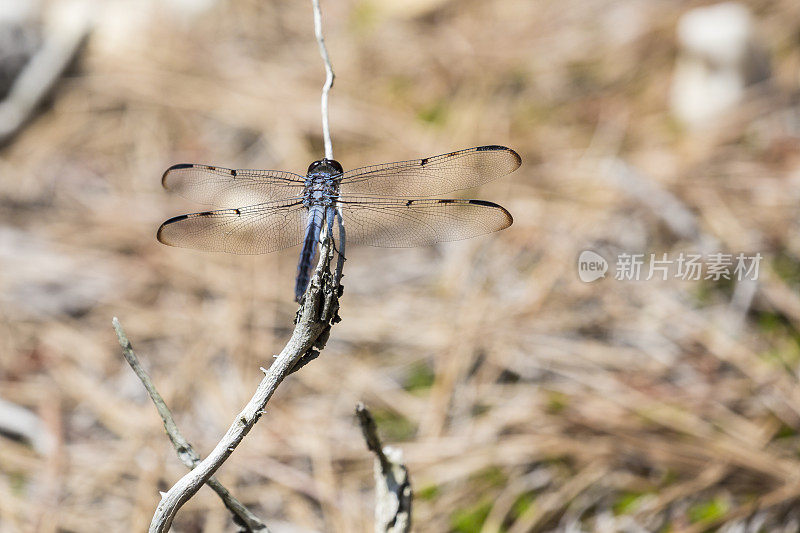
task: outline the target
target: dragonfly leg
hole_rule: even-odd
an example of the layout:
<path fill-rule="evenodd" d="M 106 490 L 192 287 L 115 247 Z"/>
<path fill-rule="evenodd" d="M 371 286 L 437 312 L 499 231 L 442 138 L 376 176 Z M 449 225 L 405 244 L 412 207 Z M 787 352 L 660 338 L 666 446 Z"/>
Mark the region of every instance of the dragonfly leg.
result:
<path fill-rule="evenodd" d="M 343 219 L 340 211 L 337 207 L 336 212 L 336 218 L 338 222 L 339 238 L 339 249 L 336 249 L 338 256 L 334 277 L 334 281 L 337 288 L 338 294 L 341 297 L 343 291 L 343 287 L 341 284 L 341 280 L 343 273 L 344 262 L 346 261 L 345 251 L 346 243 L 346 234 Z"/>

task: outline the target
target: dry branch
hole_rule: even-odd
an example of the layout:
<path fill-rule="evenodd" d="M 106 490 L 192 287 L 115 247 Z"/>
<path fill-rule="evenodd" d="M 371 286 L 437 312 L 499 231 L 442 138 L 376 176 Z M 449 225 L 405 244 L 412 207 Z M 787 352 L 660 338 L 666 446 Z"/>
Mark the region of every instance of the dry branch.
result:
<path fill-rule="evenodd" d="M 338 320 L 338 288 L 330 271 L 330 263 L 334 252 L 332 239 L 328 237 L 323 243 L 320 260 L 297 314 L 295 327 L 291 338 L 265 374 L 255 393 L 211 453 L 164 494 L 156 510 L 150 526 L 150 533 L 167 532 L 177 512 L 183 504 L 191 498 L 233 452 L 265 411 L 267 403 L 285 377 L 312 359 L 316 357 L 327 341 L 331 324 Z"/>
<path fill-rule="evenodd" d="M 123 351 L 124 357 L 141 381 L 151 398 L 163 422 L 165 430 L 176 451 L 179 458 L 189 469 L 194 469 L 201 460 L 197 453 L 179 430 L 170 410 L 153 383 L 150 377 L 140 363 L 127 336 L 117 318 L 113 317 L 112 323 Z M 212 476 L 206 482 L 220 497 L 234 517 L 234 521 L 248 532 L 269 532 L 267 526 L 252 512 L 234 497 L 230 493 L 217 479 Z"/>

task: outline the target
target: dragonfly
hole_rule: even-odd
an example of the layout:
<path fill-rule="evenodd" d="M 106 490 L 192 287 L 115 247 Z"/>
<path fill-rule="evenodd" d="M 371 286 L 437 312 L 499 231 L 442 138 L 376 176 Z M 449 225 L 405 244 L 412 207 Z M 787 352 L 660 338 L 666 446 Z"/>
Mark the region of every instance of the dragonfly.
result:
<path fill-rule="evenodd" d="M 338 161 L 324 158 L 312 163 L 304 176 L 287 171 L 232 169 L 202 164 L 175 164 L 162 175 L 164 188 L 197 203 L 214 206 L 219 209 L 176 216 L 164 222 L 157 231 L 157 240 L 167 245 L 201 250 L 239 254 L 263 254 L 302 244 L 295 285 L 295 300 L 300 301 L 309 283 L 317 246 L 323 231 L 333 236 L 333 222 L 340 221 L 345 226 L 347 242 L 382 247 L 412 247 L 465 239 L 507 228 L 514 222 L 511 214 L 500 205 L 486 200 L 429 198 L 477 186 L 512 172 L 521 166 L 521 158 L 513 149 L 490 144 L 425 158 L 367 166 L 346 171 Z"/>

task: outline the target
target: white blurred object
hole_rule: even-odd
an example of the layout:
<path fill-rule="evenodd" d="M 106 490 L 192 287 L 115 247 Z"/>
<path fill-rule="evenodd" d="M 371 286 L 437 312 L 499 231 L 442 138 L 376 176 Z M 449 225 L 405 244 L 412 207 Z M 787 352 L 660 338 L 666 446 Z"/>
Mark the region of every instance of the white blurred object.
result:
<path fill-rule="evenodd" d="M 65 0 L 57 4 L 45 15 L 45 25 L 42 43 L 14 75 L 6 94 L 0 95 L 0 145 L 11 139 L 33 115 L 44 97 L 49 93 L 78 53 L 90 31 L 92 13 L 87 0 Z M 30 15 L 18 9 L 15 16 Z"/>
<path fill-rule="evenodd" d="M 220 0 L 102 0 L 97 3 L 96 25 L 93 35 L 93 45 L 100 52 L 112 55 L 121 55 L 135 53 L 140 49 L 148 46 L 149 30 L 154 23 L 176 25 L 179 30 L 188 31 L 192 18 L 203 14 L 217 5 Z"/>
<path fill-rule="evenodd" d="M 39 46 L 41 38 L 40 11 L 39 3 L 35 1 L 5 0 L 0 0 L 0 100 L 6 97 L 11 86 L 21 70 Z"/>
<path fill-rule="evenodd" d="M 146 30 L 148 22 L 155 17 L 151 12 L 152 4 L 144 0 L 111 0 L 99 6 L 96 17 L 96 26 L 93 36 L 93 47 L 99 51 L 107 54 L 124 56 L 125 53 L 130 53 L 143 44 L 147 34 Z"/>
<path fill-rule="evenodd" d="M 44 15 L 44 20 L 47 34 L 54 36 L 62 41 L 72 41 L 74 35 L 85 36 L 88 32 L 93 22 L 96 5 L 93 0 L 61 0 L 50 5 Z"/>
<path fill-rule="evenodd" d="M 218 0 L 168 0 L 167 4 L 168 4 L 176 11 L 182 14 L 192 16 L 201 14 L 213 8 L 218 2 Z"/>
<path fill-rule="evenodd" d="M 19 24 L 28 22 L 34 20 L 38 17 L 41 6 L 39 0 L 0 0 L 0 22 L 7 23 L 15 23 Z"/>
<path fill-rule="evenodd" d="M 0 398 L 0 432 L 13 438 L 24 440 L 28 443 L 39 453 L 45 455 L 50 453 L 55 448 L 55 438 L 39 417 L 30 410 Z"/>
<path fill-rule="evenodd" d="M 746 88 L 769 77 L 769 65 L 767 56 L 756 42 L 750 11 L 743 5 L 736 2 L 727 2 L 709 6 L 692 9 L 681 17 L 677 31 L 680 50 L 673 76 L 671 92 L 671 108 L 676 117 L 693 128 L 709 124 L 740 102 L 744 96 Z"/>

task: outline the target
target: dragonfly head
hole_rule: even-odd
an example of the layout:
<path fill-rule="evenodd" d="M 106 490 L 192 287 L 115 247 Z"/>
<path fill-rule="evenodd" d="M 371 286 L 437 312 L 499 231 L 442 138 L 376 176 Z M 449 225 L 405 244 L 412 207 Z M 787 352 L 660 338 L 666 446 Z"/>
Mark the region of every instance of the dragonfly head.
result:
<path fill-rule="evenodd" d="M 335 160 L 331 159 L 323 158 L 323 159 L 313 162 L 309 167 L 307 172 L 309 175 L 313 173 L 324 172 L 331 172 L 335 174 L 340 174 L 343 172 L 343 168 L 339 162 Z"/>

